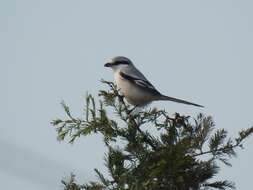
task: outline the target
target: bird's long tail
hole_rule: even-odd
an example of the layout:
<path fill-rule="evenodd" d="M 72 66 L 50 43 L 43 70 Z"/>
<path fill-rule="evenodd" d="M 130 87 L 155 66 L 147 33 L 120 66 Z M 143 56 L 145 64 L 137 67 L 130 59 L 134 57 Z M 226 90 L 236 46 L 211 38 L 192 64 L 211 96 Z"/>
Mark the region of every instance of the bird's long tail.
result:
<path fill-rule="evenodd" d="M 183 100 L 167 96 L 163 95 L 162 96 L 160 100 L 172 101 L 175 102 L 184 104 L 191 105 L 199 107 L 204 107 L 204 106 L 190 102 Z"/>

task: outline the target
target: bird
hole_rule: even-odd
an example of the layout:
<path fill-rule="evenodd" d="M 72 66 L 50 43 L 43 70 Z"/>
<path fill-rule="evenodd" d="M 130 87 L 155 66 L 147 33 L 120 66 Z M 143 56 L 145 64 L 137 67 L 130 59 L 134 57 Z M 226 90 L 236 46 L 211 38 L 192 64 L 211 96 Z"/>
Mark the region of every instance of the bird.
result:
<path fill-rule="evenodd" d="M 105 63 L 104 67 L 108 67 L 112 69 L 117 87 L 119 91 L 127 101 L 130 104 L 136 107 L 143 107 L 149 104 L 154 101 L 171 101 L 184 104 L 200 107 L 204 107 L 204 106 L 184 100 L 164 95 L 159 92 L 147 79 L 134 65 L 132 61 L 128 58 L 123 56 L 117 56 L 112 58 L 109 62 Z"/>

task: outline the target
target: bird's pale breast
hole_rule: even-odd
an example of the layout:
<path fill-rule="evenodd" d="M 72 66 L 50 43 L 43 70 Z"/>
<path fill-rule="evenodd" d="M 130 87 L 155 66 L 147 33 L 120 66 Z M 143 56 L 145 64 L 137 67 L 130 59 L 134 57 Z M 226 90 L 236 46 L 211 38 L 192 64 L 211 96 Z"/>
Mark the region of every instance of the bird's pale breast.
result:
<path fill-rule="evenodd" d="M 128 102 L 133 105 L 143 106 L 149 103 L 154 100 L 154 97 L 149 93 L 140 88 L 136 85 L 128 80 L 125 79 L 120 76 L 119 72 L 118 72 L 114 75 L 117 86 L 120 91 L 125 97 Z"/>

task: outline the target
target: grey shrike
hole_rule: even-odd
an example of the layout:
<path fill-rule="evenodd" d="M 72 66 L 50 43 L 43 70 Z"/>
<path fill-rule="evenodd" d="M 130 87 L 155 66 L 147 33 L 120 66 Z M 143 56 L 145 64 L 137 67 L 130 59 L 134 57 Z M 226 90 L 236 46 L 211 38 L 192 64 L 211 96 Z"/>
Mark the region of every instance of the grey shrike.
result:
<path fill-rule="evenodd" d="M 114 74 L 114 78 L 116 82 L 117 87 L 122 95 L 124 96 L 129 103 L 135 106 L 139 106 L 141 107 L 146 105 L 154 101 L 162 100 L 171 101 L 200 107 L 204 106 L 200 105 L 194 103 L 179 99 L 163 95 L 157 90 L 133 64 L 130 59 L 127 58 L 122 56 L 118 56 L 113 58 L 112 59 L 112 60 L 103 66 L 112 68 Z"/>

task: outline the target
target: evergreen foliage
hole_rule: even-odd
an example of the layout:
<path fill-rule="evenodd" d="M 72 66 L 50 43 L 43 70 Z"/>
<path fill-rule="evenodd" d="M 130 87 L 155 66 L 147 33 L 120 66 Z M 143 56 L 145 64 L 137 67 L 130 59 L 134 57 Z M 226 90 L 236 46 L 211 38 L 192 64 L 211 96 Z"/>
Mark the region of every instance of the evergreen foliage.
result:
<path fill-rule="evenodd" d="M 213 181 L 213 177 L 218 173 L 220 168 L 218 165 L 221 162 L 228 166 L 231 166 L 229 159 L 235 156 L 237 147 L 242 147 L 242 143 L 249 135 L 253 133 L 253 127 L 239 132 L 238 138 L 232 139 L 227 137 L 229 133 L 224 129 L 215 129 L 215 124 L 211 116 L 206 116 L 201 113 L 195 119 L 191 117 L 181 115 L 177 113 L 172 117 L 167 114 L 165 110 L 152 109 L 136 113 L 131 110 L 131 106 L 127 104 L 119 93 L 113 82 L 101 81 L 109 86 L 109 90 L 101 90 L 99 95 L 102 99 L 97 106 L 95 99 L 90 95 L 87 96 L 86 101 L 85 114 L 84 118 L 77 118 L 72 115 L 68 106 L 63 101 L 62 105 L 67 115 L 67 119 L 56 119 L 52 121 L 52 125 L 56 128 L 59 140 L 65 140 L 68 136 L 70 144 L 80 137 L 98 133 L 102 135 L 105 144 L 108 150 L 104 160 L 110 176 L 105 176 L 95 168 L 95 172 L 99 180 L 98 182 L 92 182 L 82 185 L 76 184 L 73 173 L 69 180 L 62 181 L 65 190 L 163 190 L 205 190 L 218 189 L 222 190 L 235 188 L 234 183 L 226 180 L 222 181 Z M 107 110 L 113 110 L 117 116 L 118 120 L 112 119 Z M 150 132 L 150 127 L 157 132 Z"/>

